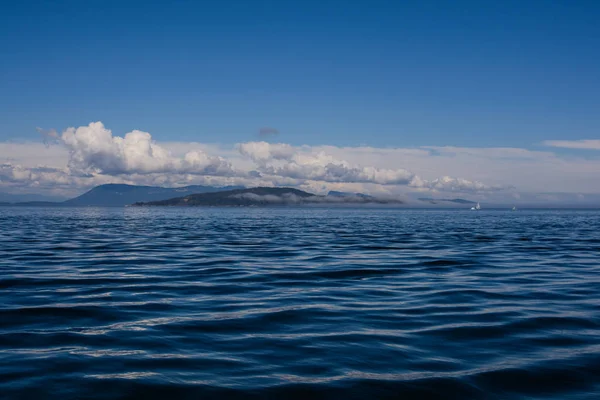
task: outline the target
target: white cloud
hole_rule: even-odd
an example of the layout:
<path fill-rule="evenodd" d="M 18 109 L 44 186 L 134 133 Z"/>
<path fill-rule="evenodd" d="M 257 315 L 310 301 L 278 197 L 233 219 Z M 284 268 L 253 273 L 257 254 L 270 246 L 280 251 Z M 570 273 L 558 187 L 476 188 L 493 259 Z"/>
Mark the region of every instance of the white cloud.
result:
<path fill-rule="evenodd" d="M 447 176 L 437 178 L 431 181 L 425 181 L 419 178 L 410 183 L 412 187 L 421 188 L 428 188 L 437 191 L 443 191 L 463 193 L 475 192 L 483 192 L 496 191 L 510 189 L 510 187 L 507 187 L 498 185 L 494 186 L 486 185 L 480 182 L 459 178 L 454 178 Z"/>
<path fill-rule="evenodd" d="M 329 146 L 314 147 L 313 151 L 325 149 L 334 156 L 343 157 L 350 162 L 377 167 L 394 168 L 408 168 L 416 173 L 418 178 L 429 183 L 440 179 L 445 176 L 481 183 L 495 191 L 500 188 L 515 188 L 509 191 L 538 192 L 556 191 L 561 192 L 600 192 L 600 160 L 587 157 L 561 156 L 549 151 L 535 151 L 518 148 L 480 148 L 458 147 L 424 147 L 415 149 L 395 148 L 376 149 L 368 147 L 340 148 Z M 415 184 L 411 186 L 427 188 L 427 184 Z"/>
<path fill-rule="evenodd" d="M 44 143 L 34 142 L 26 142 L 22 143 L 12 142 L 4 142 L 0 144 L 0 163 L 4 163 L 28 165 L 40 165 L 59 168 L 66 167 L 69 157 L 69 153 L 67 149 L 61 146 L 52 145 L 47 147 Z"/>
<path fill-rule="evenodd" d="M 238 148 L 241 154 L 260 164 L 264 164 L 273 160 L 292 160 L 297 151 L 295 148 L 288 144 L 273 144 L 262 141 L 263 142 L 251 142 L 239 144 Z"/>
<path fill-rule="evenodd" d="M 300 180 L 308 180 L 330 182 L 353 183 L 373 183 L 385 185 L 406 185 L 414 178 L 414 174 L 404 169 L 389 169 L 366 166 L 353 165 L 344 160 L 338 159 L 323 151 L 314 151 L 309 146 L 293 147 L 287 144 L 272 144 L 265 142 L 250 142 L 237 145 L 241 154 L 248 157 L 257 163 L 258 170 L 266 175 L 284 177 Z"/>
<path fill-rule="evenodd" d="M 61 133 L 44 134 L 58 144 L 0 142 L 0 191 L 50 191 L 72 196 L 96 185 L 108 182 L 165 186 L 204 185 L 292 186 L 315 193 L 323 193 L 333 190 L 395 196 L 411 192 L 446 193 L 475 199 L 504 198 L 528 198 L 523 193 L 600 193 L 600 160 L 589 157 L 561 156 L 549 151 L 534 151 L 518 148 L 489 148 L 447 147 L 392 148 L 317 146 L 294 146 L 283 143 L 252 142 L 235 145 L 177 142 L 155 143 L 149 133 L 135 130 L 120 137 L 115 135 L 99 121 L 79 128 L 70 128 Z"/>
<path fill-rule="evenodd" d="M 153 142 L 150 133 L 135 130 L 128 133 L 123 137 L 113 136 L 111 131 L 105 128 L 101 121 L 77 128 L 69 128 L 63 132 L 60 138 L 62 142 L 70 152 L 69 168 L 77 171 L 96 172 L 111 175 L 128 174 L 135 173 L 139 174 L 162 173 L 184 173 L 204 175 L 234 175 L 235 173 L 228 162 L 219 156 L 211 156 L 201 151 L 190 151 L 181 158 L 172 156 L 169 151 Z"/>
<path fill-rule="evenodd" d="M 543 142 L 544 145 L 552 147 L 562 148 L 577 149 L 600 150 L 600 140 L 549 140 Z"/>
<path fill-rule="evenodd" d="M 378 149 L 370 147 L 342 148 L 331 146 L 308 147 L 310 146 L 293 147 L 287 144 L 274 144 L 263 142 L 251 142 L 238 145 L 239 152 L 256 162 L 258 170 L 266 176 L 286 177 L 302 181 L 307 180 L 331 183 L 355 183 L 385 185 L 407 185 L 412 188 L 422 190 L 445 191 L 471 193 L 504 190 L 510 185 L 488 185 L 479 181 L 447 176 L 424 178 L 400 166 L 419 164 L 415 159 L 432 159 L 432 154 L 430 149 Z M 340 157 L 348 157 L 356 161 L 350 162 Z M 379 166 L 364 166 L 364 164 L 379 164 Z M 394 168 L 386 167 L 393 164 Z"/>
<path fill-rule="evenodd" d="M 0 191 L 6 191 L 12 193 L 33 193 L 48 194 L 60 196 L 71 196 L 79 193 L 81 189 L 101 184 L 115 182 L 119 183 L 119 180 L 108 176 L 96 175 L 82 175 L 74 174 L 67 168 L 40 167 L 42 166 L 32 167 L 9 163 L 4 163 L 0 165 Z"/>

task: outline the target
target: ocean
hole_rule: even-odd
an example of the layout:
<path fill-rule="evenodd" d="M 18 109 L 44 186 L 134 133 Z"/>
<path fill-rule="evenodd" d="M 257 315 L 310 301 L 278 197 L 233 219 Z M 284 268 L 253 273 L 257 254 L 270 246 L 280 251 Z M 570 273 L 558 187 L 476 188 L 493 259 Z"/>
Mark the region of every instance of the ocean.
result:
<path fill-rule="evenodd" d="M 0 399 L 220 398 L 322 399 L 600 399 L 600 210 L 420 210 L 376 208 L 56 208 L 0 207 Z"/>

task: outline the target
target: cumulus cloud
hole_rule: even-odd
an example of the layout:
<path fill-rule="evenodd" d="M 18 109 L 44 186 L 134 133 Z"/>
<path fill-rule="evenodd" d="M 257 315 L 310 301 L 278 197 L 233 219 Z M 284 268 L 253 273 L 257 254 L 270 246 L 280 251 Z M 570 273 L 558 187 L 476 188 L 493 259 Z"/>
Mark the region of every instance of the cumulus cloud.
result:
<path fill-rule="evenodd" d="M 407 185 L 415 175 L 405 169 L 389 169 L 352 165 L 346 161 L 338 159 L 324 152 L 313 152 L 308 147 L 298 148 L 285 144 L 273 144 L 265 142 L 250 142 L 238 145 L 240 153 L 250 158 L 257 163 L 259 171 L 264 174 L 302 180 L 312 180 L 330 182 L 359 183 L 373 183 L 385 185 Z"/>
<path fill-rule="evenodd" d="M 34 167 L 8 163 L 2 163 L 0 166 L 0 189 L 4 190 L 9 188 L 11 192 L 24 193 L 43 193 L 61 196 L 69 196 L 79 193 L 80 188 L 87 188 L 96 185 L 113 182 L 111 177 L 104 176 L 82 175 L 73 174 L 68 168 L 57 168 L 41 166 Z"/>
<path fill-rule="evenodd" d="M 137 130 L 128 133 L 123 137 L 113 136 L 111 131 L 100 122 L 95 122 L 78 128 L 69 128 L 63 132 L 60 138 L 62 142 L 70 151 L 69 168 L 78 171 L 91 171 L 111 175 L 128 174 L 135 173 L 139 174 L 162 173 L 183 173 L 205 175 L 235 175 L 230 163 L 218 156 L 211 156 L 201 151 L 191 151 L 185 154 L 182 158 L 174 157 L 165 149 L 154 142 L 149 133 Z"/>
<path fill-rule="evenodd" d="M 45 182 L 50 182 L 53 184 L 69 183 L 69 176 L 67 172 L 63 170 L 46 167 L 26 167 L 9 163 L 0 164 L 0 181 L 14 184 L 24 182 L 34 185 L 38 185 Z"/>
<path fill-rule="evenodd" d="M 134 130 L 122 136 L 115 135 L 100 122 L 94 122 L 89 125 L 66 129 L 62 132 L 39 130 L 47 143 L 0 143 L 0 186 L 57 189 L 79 193 L 96 185 L 110 182 L 174 187 L 195 184 L 222 186 L 226 185 L 259 186 L 291 186 L 315 193 L 325 193 L 330 190 L 347 191 L 393 196 L 412 191 L 465 193 L 480 196 L 509 189 L 517 180 L 522 187 L 534 184 L 545 187 L 552 186 L 549 180 L 570 175 L 566 184 L 572 185 L 574 190 L 581 192 L 599 181 L 588 172 L 598 170 L 598 160 L 562 160 L 550 152 L 535 152 L 524 149 L 502 148 L 470 148 L 448 147 L 392 148 L 319 146 L 293 146 L 288 144 L 259 141 L 229 145 L 177 142 L 156 143 L 148 132 Z"/>
<path fill-rule="evenodd" d="M 273 144 L 262 141 L 263 142 L 251 142 L 239 144 L 238 148 L 241 154 L 248 157 L 259 164 L 264 165 L 270 161 L 275 160 L 292 160 L 292 159 L 296 153 L 296 149 L 288 144 Z"/>
<path fill-rule="evenodd" d="M 563 148 L 576 149 L 600 150 L 600 140 L 549 140 L 542 143 L 545 145 L 551 147 Z"/>
<path fill-rule="evenodd" d="M 411 182 L 410 186 L 417 188 L 428 188 L 437 191 L 460 192 L 468 192 L 473 193 L 495 191 L 510 189 L 511 187 L 496 185 L 491 186 L 478 181 L 471 181 L 466 179 L 449 177 L 450 176 L 444 176 L 430 181 L 423 180 L 417 177 Z"/>

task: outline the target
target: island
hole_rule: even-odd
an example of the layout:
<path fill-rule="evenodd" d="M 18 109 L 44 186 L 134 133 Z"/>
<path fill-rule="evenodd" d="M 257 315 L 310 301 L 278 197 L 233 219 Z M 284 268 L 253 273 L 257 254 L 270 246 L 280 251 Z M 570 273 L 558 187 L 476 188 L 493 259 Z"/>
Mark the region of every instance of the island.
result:
<path fill-rule="evenodd" d="M 401 200 L 391 199 L 383 199 L 357 194 L 346 194 L 341 196 L 337 193 L 325 195 L 318 195 L 293 188 L 279 187 L 257 187 L 253 188 L 228 190 L 208 193 L 200 193 L 158 201 L 142 202 L 135 202 L 133 206 L 227 206 L 257 206 L 280 205 L 345 204 L 402 204 Z"/>

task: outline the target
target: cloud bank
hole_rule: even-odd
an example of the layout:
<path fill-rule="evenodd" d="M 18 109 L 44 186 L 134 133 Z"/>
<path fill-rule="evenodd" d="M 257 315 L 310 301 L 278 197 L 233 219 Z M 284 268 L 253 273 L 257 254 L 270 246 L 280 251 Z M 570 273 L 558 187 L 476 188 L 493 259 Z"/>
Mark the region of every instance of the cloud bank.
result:
<path fill-rule="evenodd" d="M 600 140 L 549 140 L 542 143 L 545 145 L 551 147 L 577 149 L 596 150 L 600 150 Z"/>
<path fill-rule="evenodd" d="M 320 146 L 293 146 L 289 144 L 257 141 L 227 145 L 210 145 L 201 143 L 171 142 L 156 143 L 148 132 L 134 130 L 122 136 L 115 135 L 99 121 L 85 126 L 69 128 L 61 132 L 40 130 L 44 143 L 0 143 L 0 191 L 74 195 L 96 185 L 110 182 L 164 186 L 181 186 L 193 184 L 263 186 L 291 186 L 319 194 L 334 190 L 396 196 L 414 193 L 443 197 L 448 193 L 473 199 L 511 198 L 518 199 L 525 192 L 561 192 L 578 194 L 600 192 L 600 160 L 593 158 L 562 157 L 550 151 L 535 151 L 518 148 L 472 148 L 445 146 L 432 146 L 413 148 L 391 148 Z M 590 149 L 600 148 L 598 141 L 547 141 L 547 146 Z"/>
<path fill-rule="evenodd" d="M 257 165 L 259 172 L 269 175 L 302 180 L 310 180 L 328 182 L 355 183 L 371 183 L 385 185 L 408 185 L 415 175 L 409 171 L 401 169 L 395 170 L 370 167 L 364 167 L 352 165 L 346 161 L 337 159 L 323 152 L 313 152 L 308 148 L 298 148 L 285 144 L 272 144 L 265 142 L 251 142 L 238 145 L 240 153 L 254 161 Z"/>
<path fill-rule="evenodd" d="M 73 171 L 111 175 L 129 174 L 178 173 L 205 175 L 228 176 L 236 174 L 230 163 L 220 157 L 210 156 L 201 151 L 190 151 L 181 158 L 173 157 L 169 151 L 153 142 L 150 133 L 135 130 L 122 137 L 113 136 L 111 131 L 105 128 L 101 122 L 95 122 L 78 128 L 69 128 L 61 134 L 60 139 L 70 153 L 70 157 L 68 165 Z"/>

